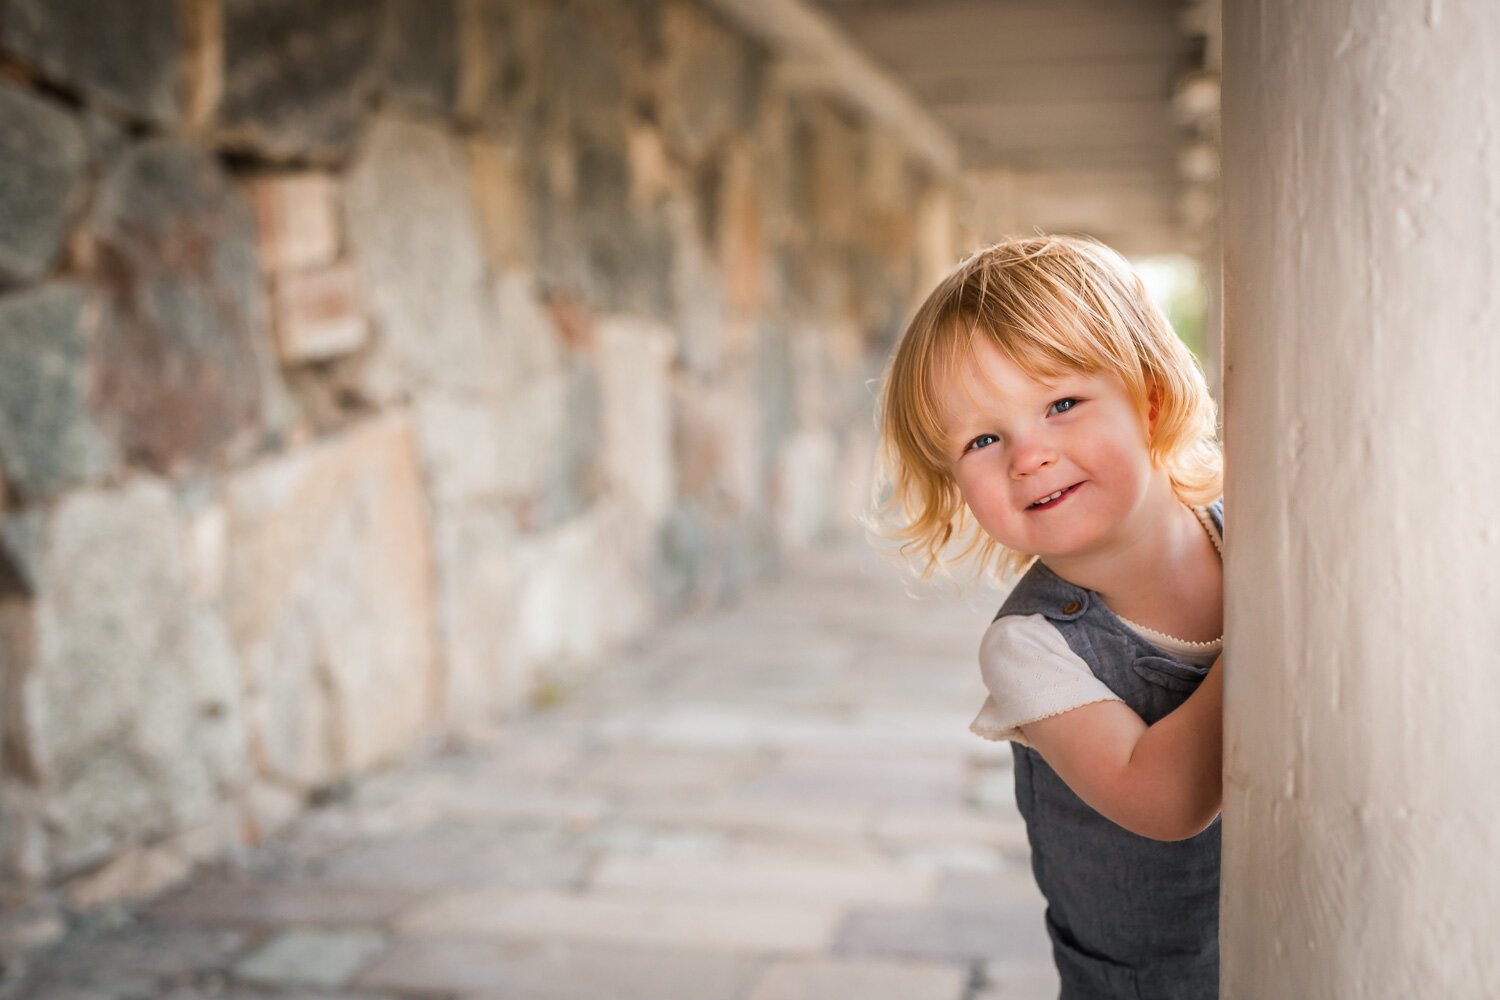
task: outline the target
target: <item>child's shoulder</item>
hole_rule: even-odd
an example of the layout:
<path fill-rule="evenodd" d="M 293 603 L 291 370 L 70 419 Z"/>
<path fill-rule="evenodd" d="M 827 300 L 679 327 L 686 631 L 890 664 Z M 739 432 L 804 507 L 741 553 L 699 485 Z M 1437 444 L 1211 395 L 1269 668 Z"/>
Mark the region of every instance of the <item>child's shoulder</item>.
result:
<path fill-rule="evenodd" d="M 996 616 L 996 620 L 1007 617 L 1040 614 L 1057 621 L 1073 620 L 1084 613 L 1091 602 L 1092 593 L 1061 578 L 1038 560 L 1020 578 L 1005 599 Z"/>

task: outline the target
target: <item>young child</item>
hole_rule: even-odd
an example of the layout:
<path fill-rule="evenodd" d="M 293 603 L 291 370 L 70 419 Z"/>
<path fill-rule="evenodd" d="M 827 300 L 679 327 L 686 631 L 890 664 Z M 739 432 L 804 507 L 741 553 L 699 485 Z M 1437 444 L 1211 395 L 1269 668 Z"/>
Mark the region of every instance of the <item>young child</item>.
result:
<path fill-rule="evenodd" d="M 1024 572 L 982 639 L 979 665 L 989 696 L 971 728 L 985 738 L 1012 741 L 1017 801 L 1027 828 L 1064 999 L 1198 1000 L 1217 997 L 1222 672 L 1221 467 L 1213 406 L 1202 373 L 1125 261 L 1110 249 L 1078 238 L 1042 237 L 1007 241 L 970 256 L 931 293 L 909 324 L 892 360 L 883 395 L 883 520 L 927 573 L 947 559 Z"/>

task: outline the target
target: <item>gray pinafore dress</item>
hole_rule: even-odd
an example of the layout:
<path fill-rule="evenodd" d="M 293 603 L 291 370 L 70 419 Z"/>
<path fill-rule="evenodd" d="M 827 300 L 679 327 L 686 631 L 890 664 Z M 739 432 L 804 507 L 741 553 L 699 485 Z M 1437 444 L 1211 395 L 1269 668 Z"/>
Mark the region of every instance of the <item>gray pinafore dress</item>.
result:
<path fill-rule="evenodd" d="M 1218 997 L 1218 912 L 1221 840 L 1219 819 L 1194 838 L 1173 842 L 1156 841 L 1130 832 L 1099 814 L 1075 795 L 1034 749 L 1013 742 L 1017 802 L 1027 827 L 1035 877 L 1048 905 L 1046 920 L 1062 985 L 1061 1000 L 1213 1000 Z M 1209 671 L 1168 657 L 1112 614 L 1093 592 L 1070 584 L 1037 562 L 1016 585 L 996 616 L 1043 614 L 1059 631 L 1072 651 L 1088 664 L 1099 679 L 1150 725 L 1180 705 Z M 1207 510 L 1222 533 L 1222 503 L 1216 500 Z"/>

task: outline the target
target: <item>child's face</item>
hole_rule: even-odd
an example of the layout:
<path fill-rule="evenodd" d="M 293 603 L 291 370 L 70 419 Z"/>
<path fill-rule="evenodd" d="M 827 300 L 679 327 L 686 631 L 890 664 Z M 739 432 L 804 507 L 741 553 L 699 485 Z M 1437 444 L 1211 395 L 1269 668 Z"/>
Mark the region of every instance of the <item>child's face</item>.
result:
<path fill-rule="evenodd" d="M 1112 374 L 1069 373 L 1053 381 L 1037 381 L 985 340 L 939 384 L 950 467 L 965 502 L 984 531 L 1010 550 L 1036 555 L 1055 569 L 1077 560 L 1106 555 L 1131 541 L 1151 504 L 1160 498 L 1165 473 L 1153 465 L 1149 454 L 1148 429 L 1120 379 Z"/>

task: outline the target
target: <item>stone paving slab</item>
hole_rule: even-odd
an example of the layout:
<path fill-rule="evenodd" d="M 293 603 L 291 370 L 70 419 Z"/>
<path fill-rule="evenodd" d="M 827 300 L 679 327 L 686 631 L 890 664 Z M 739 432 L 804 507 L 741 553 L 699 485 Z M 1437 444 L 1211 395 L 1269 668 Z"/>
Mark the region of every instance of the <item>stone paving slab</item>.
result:
<path fill-rule="evenodd" d="M 834 997 L 867 1000 L 964 1000 L 971 976 L 971 969 L 963 964 L 837 959 L 819 959 L 776 964 L 766 973 L 750 995 L 749 1000 L 829 1000 Z"/>
<path fill-rule="evenodd" d="M 686 896 L 771 901 L 806 901 L 811 903 L 918 904 L 932 895 L 931 877 L 917 871 L 908 871 L 885 864 L 845 864 L 784 859 L 679 859 L 611 857 L 604 859 L 591 879 L 591 887 L 602 890 L 671 893 Z"/>
<path fill-rule="evenodd" d="M 483 890 L 440 896 L 400 920 L 396 929 L 406 935 L 468 933 L 530 939 L 590 940 L 656 946 L 674 946 L 753 953 L 772 952 L 815 953 L 827 949 L 842 913 L 836 905 L 772 904 L 734 900 L 684 900 L 670 896 L 595 891 L 585 894 Z"/>
<path fill-rule="evenodd" d="M 852 911 L 841 926 L 834 949 L 837 954 L 981 962 L 992 957 L 1022 959 L 1050 953 L 1050 944 L 1032 906 L 1020 904 L 980 911 L 937 908 L 905 909 L 868 909 Z"/>
<path fill-rule="evenodd" d="M 778 584 L 747 595 L 736 606 L 674 624 L 571 688 L 562 702 L 352 783 L 306 813 L 275 841 L 146 904 L 84 919 L 21 980 L 0 980 L 0 1000 L 800 1000 L 1049 1000 L 1058 992 L 1024 833 L 1013 799 L 1010 749 L 966 732 L 982 697 L 973 654 L 996 600 L 910 591 L 891 569 L 866 553 L 840 549 L 813 557 Z"/>
<path fill-rule="evenodd" d="M 697 951 L 683 948 L 629 947 L 597 942 L 499 940 L 457 936 L 416 939 L 400 942 L 359 978 L 360 987 L 417 996 L 458 995 L 470 1000 L 583 1000 L 589 998 L 616 1000 L 740 1000 L 759 972 L 760 962 L 750 957 L 724 952 Z"/>
<path fill-rule="evenodd" d="M 311 924 L 358 925 L 386 920 L 414 904 L 416 898 L 408 893 L 386 889 L 365 889 L 302 884 L 271 884 L 209 878 L 170 894 L 143 910 L 146 917 L 182 926 L 213 925 L 265 926 L 270 925 Z"/>

